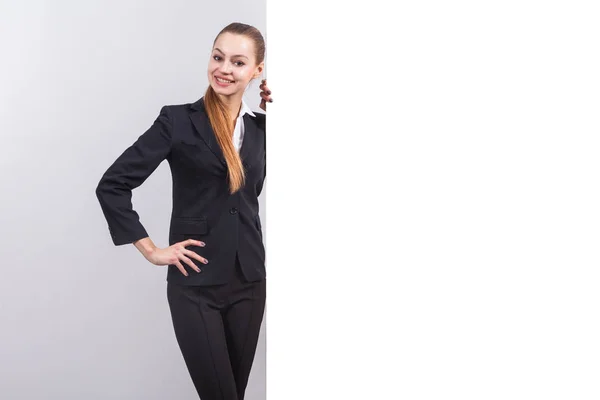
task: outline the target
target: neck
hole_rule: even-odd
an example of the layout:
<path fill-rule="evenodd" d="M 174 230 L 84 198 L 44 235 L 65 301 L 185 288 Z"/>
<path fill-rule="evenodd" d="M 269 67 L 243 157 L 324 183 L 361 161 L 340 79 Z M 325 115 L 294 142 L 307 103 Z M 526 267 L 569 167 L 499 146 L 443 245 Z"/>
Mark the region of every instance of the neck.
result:
<path fill-rule="evenodd" d="M 219 98 L 223 101 L 229 112 L 231 120 L 236 120 L 240 112 L 241 108 L 243 93 L 238 95 L 226 96 L 218 94 Z"/>

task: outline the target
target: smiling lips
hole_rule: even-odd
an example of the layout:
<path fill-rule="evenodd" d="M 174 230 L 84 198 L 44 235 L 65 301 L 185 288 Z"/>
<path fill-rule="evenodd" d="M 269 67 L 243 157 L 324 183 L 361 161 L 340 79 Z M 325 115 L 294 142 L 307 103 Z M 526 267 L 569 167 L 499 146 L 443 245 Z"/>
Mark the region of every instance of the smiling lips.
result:
<path fill-rule="evenodd" d="M 230 80 L 229 80 L 215 76 L 215 79 L 217 83 L 221 86 L 227 86 L 235 82 Z"/>

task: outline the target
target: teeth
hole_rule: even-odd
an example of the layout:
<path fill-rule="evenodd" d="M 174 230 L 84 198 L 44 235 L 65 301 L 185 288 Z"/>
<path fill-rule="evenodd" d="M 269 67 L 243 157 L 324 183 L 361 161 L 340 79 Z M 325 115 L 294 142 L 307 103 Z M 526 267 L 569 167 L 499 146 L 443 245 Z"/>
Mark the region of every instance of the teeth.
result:
<path fill-rule="evenodd" d="M 226 83 L 233 83 L 233 81 L 225 80 L 217 77 L 216 79 L 221 82 Z"/>

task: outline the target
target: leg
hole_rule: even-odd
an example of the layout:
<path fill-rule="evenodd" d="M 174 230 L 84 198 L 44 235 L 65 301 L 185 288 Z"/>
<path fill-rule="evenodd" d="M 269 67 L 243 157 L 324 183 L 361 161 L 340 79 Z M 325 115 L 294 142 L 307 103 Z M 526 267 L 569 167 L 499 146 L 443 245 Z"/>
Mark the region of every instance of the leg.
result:
<path fill-rule="evenodd" d="M 229 307 L 224 311 L 224 325 L 231 365 L 237 388 L 238 400 L 244 400 L 244 395 L 254 358 L 264 313 L 266 294 L 266 280 L 255 282 L 245 282 L 239 266 L 236 264 L 236 276 L 232 284 Z"/>
<path fill-rule="evenodd" d="M 230 362 L 222 318 L 217 298 L 212 292 L 213 288 L 199 288 L 182 286 L 168 283 L 167 294 L 174 329 L 177 340 L 189 373 L 198 394 L 202 400 L 238 400 L 236 384 Z"/>

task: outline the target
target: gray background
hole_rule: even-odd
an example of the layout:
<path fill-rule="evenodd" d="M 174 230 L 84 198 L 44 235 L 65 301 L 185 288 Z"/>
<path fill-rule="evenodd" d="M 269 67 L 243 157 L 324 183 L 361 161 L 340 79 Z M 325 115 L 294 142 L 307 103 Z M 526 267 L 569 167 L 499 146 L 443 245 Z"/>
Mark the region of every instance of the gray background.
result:
<path fill-rule="evenodd" d="M 3 154 L 0 158 L 2 273 L 0 284 L 0 399 L 145 399 L 197 399 L 174 336 L 166 296 L 166 268 L 150 265 L 132 245 L 114 247 L 93 190 L 105 169 L 152 124 L 162 105 L 192 102 L 202 96 L 207 85 L 206 69 L 212 41 L 220 29 L 234 20 L 253 24 L 266 36 L 265 0 L 214 2 L 184 0 L 22 1 L 0 1 L 0 39 L 2 63 L 0 77 L 0 130 Z M 143 185 L 134 191 L 133 203 L 153 241 L 160 247 L 168 246 L 168 226 L 171 207 L 171 176 L 166 160 Z M 249 400 L 265 398 L 265 343 L 264 324 L 247 394 Z M 259 110 L 258 82 L 253 83 L 245 96 L 253 110 Z M 261 216 L 264 220 L 264 192 L 261 201 Z"/>

